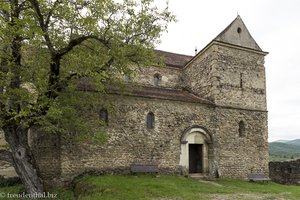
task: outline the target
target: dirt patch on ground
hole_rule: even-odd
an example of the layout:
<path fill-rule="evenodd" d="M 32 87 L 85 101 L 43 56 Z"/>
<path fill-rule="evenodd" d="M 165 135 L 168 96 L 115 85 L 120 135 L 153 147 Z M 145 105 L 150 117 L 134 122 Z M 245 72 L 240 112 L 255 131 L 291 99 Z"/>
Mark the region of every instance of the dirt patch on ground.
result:
<path fill-rule="evenodd" d="M 239 193 L 235 194 L 210 194 L 201 196 L 194 200 L 289 200 L 289 198 L 285 196 L 289 194 L 288 193 L 272 194 L 264 194 L 246 193 Z M 183 198 L 179 197 L 175 197 L 171 198 L 159 198 L 154 200 L 184 200 Z"/>
<path fill-rule="evenodd" d="M 203 199 L 218 200 L 287 200 L 290 199 L 284 196 L 286 195 L 285 193 L 277 194 L 262 194 L 244 193 L 239 193 L 237 194 L 216 194 L 208 195 Z M 200 199 L 202 199 L 201 197 Z"/>
<path fill-rule="evenodd" d="M 199 180 L 199 182 L 207 184 L 211 184 L 211 185 L 219 187 L 223 187 L 224 186 L 220 184 L 212 181 Z"/>

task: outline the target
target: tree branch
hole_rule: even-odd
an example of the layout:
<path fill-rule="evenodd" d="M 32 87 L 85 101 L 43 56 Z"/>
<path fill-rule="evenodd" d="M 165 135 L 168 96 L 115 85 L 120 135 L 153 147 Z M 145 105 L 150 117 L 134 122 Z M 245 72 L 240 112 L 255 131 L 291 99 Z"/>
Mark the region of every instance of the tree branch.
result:
<path fill-rule="evenodd" d="M 39 24 L 43 32 L 44 38 L 49 49 L 52 54 L 56 53 L 55 52 L 55 50 L 50 39 L 48 32 L 48 24 L 45 24 L 44 18 L 42 14 L 40 9 L 39 2 L 36 0 L 29 0 L 33 7 L 33 8 L 35 11 L 36 12 Z"/>
<path fill-rule="evenodd" d="M 3 16 L 3 17 L 5 21 L 9 21 L 9 16 L 10 16 L 9 12 L 8 12 L 5 10 L 1 8 L 0 9 L 0 15 Z"/>
<path fill-rule="evenodd" d="M 29 8 L 30 8 L 27 4 L 26 6 L 27 1 L 26 0 L 22 2 L 21 2 L 18 7 L 17 10 L 20 12 L 25 10 Z"/>
<path fill-rule="evenodd" d="M 79 45 L 83 42 L 89 39 L 94 39 L 98 41 L 109 49 L 112 48 L 108 45 L 110 44 L 105 40 L 94 35 L 88 35 L 86 36 L 82 36 L 75 39 L 70 40 L 69 44 L 64 48 L 63 48 L 57 52 L 57 57 L 61 58 L 63 56 L 67 53 L 69 52 L 75 47 Z"/>
<path fill-rule="evenodd" d="M 53 6 L 50 10 L 48 14 L 46 19 L 45 26 L 48 27 L 50 22 L 50 19 L 52 15 L 54 10 L 59 3 L 61 3 L 61 1 L 60 0 L 56 0 L 53 5 Z"/>
<path fill-rule="evenodd" d="M 0 150 L 0 160 L 7 161 L 5 162 L 13 163 L 13 161 L 12 152 L 11 152 L 7 150 Z"/>

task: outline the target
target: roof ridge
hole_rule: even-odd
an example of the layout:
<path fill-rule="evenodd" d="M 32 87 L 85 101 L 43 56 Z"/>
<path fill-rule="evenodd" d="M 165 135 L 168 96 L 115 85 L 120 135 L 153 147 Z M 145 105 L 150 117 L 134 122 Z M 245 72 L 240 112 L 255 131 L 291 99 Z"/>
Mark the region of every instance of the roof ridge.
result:
<path fill-rule="evenodd" d="M 174 54 L 182 56 L 191 57 L 191 58 L 195 56 L 185 54 L 177 53 L 167 51 L 163 50 L 156 49 L 153 51 L 158 51 L 166 53 Z"/>

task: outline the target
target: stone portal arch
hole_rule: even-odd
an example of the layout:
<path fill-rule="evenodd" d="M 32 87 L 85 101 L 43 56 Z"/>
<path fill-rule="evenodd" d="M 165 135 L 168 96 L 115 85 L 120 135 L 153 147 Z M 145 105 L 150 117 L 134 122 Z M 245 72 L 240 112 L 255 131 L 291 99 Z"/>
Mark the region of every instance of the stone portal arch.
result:
<path fill-rule="evenodd" d="M 206 129 L 202 127 L 198 126 L 194 126 L 185 130 L 181 138 L 181 146 L 180 165 L 186 169 L 188 173 L 201 173 L 208 174 L 209 172 L 209 165 L 208 148 L 211 143 L 212 143 L 212 139 L 210 135 Z"/>

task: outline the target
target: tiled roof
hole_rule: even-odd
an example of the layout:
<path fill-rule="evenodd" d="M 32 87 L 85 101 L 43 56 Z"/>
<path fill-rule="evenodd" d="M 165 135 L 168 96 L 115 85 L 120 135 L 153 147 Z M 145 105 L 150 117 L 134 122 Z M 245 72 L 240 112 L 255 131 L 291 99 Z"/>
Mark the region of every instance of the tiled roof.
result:
<path fill-rule="evenodd" d="M 159 50 L 155 50 L 155 52 L 160 58 L 161 56 L 163 60 L 167 66 L 175 67 L 180 68 L 184 67 L 193 57 L 193 56 L 184 55 L 180 54 L 173 53 Z"/>
<path fill-rule="evenodd" d="M 112 94 L 119 94 L 129 96 L 133 96 L 151 98 L 168 100 L 172 100 L 188 102 L 200 103 L 213 105 L 213 102 L 210 101 L 206 99 L 201 98 L 187 91 L 177 89 L 163 88 L 159 87 L 143 86 L 135 86 L 137 87 L 133 87 L 130 89 L 121 90 L 115 89 L 109 89 L 107 93 Z"/>

